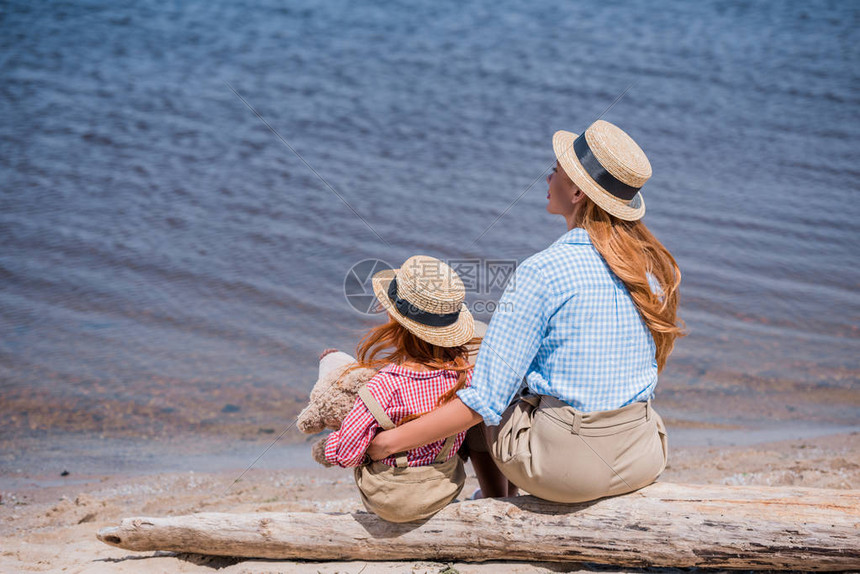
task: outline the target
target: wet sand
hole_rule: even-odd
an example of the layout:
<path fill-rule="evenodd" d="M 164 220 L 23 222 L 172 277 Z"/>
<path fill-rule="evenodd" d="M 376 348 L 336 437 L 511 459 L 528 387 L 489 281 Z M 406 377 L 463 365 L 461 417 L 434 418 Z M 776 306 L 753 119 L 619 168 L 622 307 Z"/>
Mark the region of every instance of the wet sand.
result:
<path fill-rule="evenodd" d="M 54 475 L 23 475 L 5 482 L 0 509 L 0 565 L 1 572 L 86 572 L 131 574 L 158 571 L 200 573 L 216 570 L 230 574 L 274 572 L 343 573 L 399 572 L 444 573 L 447 564 L 422 561 L 373 563 L 358 562 L 322 563 L 237 559 L 162 552 L 133 552 L 106 546 L 94 538 L 98 528 L 117 524 L 122 517 L 176 515 L 204 511 L 235 512 L 278 511 L 348 512 L 362 509 L 348 470 L 315 468 L 302 464 L 289 470 L 251 469 L 239 483 L 226 490 L 239 471 L 85 475 L 62 477 Z M 660 481 L 742 485 L 786 485 L 846 489 L 860 489 L 860 433 L 854 432 L 809 439 L 774 442 L 752 446 L 714 447 L 679 447 L 672 449 L 669 465 Z M 580 565 L 506 563 L 473 564 L 457 563 L 452 565 L 459 573 L 511 573 L 572 572 L 586 568 Z M 477 486 L 471 471 L 464 492 L 469 493 Z"/>

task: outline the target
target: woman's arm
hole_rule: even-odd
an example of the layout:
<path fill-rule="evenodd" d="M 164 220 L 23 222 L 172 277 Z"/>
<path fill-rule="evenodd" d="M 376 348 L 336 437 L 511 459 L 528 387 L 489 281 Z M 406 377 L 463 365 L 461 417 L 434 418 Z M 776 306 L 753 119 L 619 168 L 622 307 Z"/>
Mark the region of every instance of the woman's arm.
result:
<path fill-rule="evenodd" d="M 381 460 L 395 453 L 402 452 L 440 440 L 464 431 L 482 421 L 481 416 L 464 404 L 458 397 L 451 401 L 416 419 L 391 430 L 381 432 L 373 439 L 366 453 L 374 460 Z"/>
<path fill-rule="evenodd" d="M 505 410 L 517 394 L 539 350 L 546 332 L 549 317 L 554 307 L 552 290 L 538 265 L 530 258 L 519 266 L 513 279 L 509 283 L 500 300 L 481 345 L 470 386 L 457 393 L 462 402 L 481 416 L 488 425 L 498 425 Z"/>

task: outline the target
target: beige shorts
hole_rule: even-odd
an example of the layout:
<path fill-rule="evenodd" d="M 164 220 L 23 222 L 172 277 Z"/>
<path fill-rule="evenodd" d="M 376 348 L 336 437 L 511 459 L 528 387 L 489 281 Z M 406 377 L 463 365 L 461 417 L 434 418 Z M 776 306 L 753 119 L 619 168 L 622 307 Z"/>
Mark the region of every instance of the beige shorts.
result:
<path fill-rule="evenodd" d="M 462 459 L 456 455 L 447 460 L 456 439 L 455 435 L 446 439 L 442 448 L 431 465 L 408 467 L 407 453 L 397 453 L 395 467 L 378 462 L 357 467 L 354 472 L 355 481 L 366 509 L 384 520 L 397 523 L 422 520 L 431 516 L 453 501 L 463 488 L 465 480 L 465 473 Z M 394 424 L 381 406 L 365 386 L 358 390 L 359 397 L 383 429 L 388 430 L 394 428 Z"/>
<path fill-rule="evenodd" d="M 458 455 L 446 461 L 426 466 L 401 468 L 388 466 L 380 462 L 355 468 L 354 475 L 365 508 L 387 521 L 397 523 L 417 521 L 430 517 L 450 503 L 458 496 L 462 489 L 466 478 L 463 462 Z"/>
<path fill-rule="evenodd" d="M 546 500 L 565 503 L 582 502 L 631 492 L 652 483 L 665 468 L 667 461 L 667 435 L 662 419 L 649 402 L 637 402 L 616 410 L 583 414 L 556 398 L 543 395 L 528 395 L 513 404 L 503 413 L 500 425 L 489 428 L 482 423 L 471 428 L 466 438 L 470 451 L 489 452 L 502 473 L 515 485 L 533 495 Z"/>

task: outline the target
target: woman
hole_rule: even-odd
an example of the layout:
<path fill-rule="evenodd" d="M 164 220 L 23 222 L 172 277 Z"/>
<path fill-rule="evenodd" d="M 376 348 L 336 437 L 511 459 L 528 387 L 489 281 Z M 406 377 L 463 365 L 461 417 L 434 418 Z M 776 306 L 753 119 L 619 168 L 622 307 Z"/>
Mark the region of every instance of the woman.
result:
<path fill-rule="evenodd" d="M 557 502 L 579 502 L 633 491 L 653 482 L 666 465 L 666 436 L 662 421 L 650 405 L 657 379 L 681 331 L 676 317 L 680 272 L 673 257 L 639 220 L 646 210 L 639 190 L 651 175 L 651 166 L 643 151 L 624 131 L 606 121 L 597 121 L 580 136 L 559 130 L 552 140 L 558 163 L 548 177 L 548 212 L 564 216 L 569 231 L 552 245 L 523 262 L 503 295 L 482 343 L 470 388 L 459 391 L 457 398 L 415 421 L 377 435 L 367 453 L 375 459 L 446 437 L 482 422 L 467 439 L 484 496 L 510 496 L 517 486 L 538 497 Z"/>

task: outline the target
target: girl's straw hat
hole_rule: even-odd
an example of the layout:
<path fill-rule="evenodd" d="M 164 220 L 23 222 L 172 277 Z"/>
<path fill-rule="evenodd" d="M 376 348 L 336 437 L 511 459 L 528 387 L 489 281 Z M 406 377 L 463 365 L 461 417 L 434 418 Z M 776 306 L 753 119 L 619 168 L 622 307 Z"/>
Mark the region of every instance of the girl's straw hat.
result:
<path fill-rule="evenodd" d="M 373 289 L 378 300 L 391 316 L 413 334 L 430 343 L 442 347 L 453 347 L 465 344 L 474 336 L 474 319 L 464 303 L 465 287 L 456 272 L 439 259 L 427 256 L 418 255 L 409 258 L 398 270 L 383 270 L 372 277 Z"/>
<path fill-rule="evenodd" d="M 553 137 L 553 148 L 561 166 L 574 183 L 592 200 L 604 210 L 623 220 L 633 221 L 641 218 L 645 212 L 645 203 L 639 190 L 652 175 L 651 165 L 645 154 L 632 138 L 617 126 L 602 120 L 597 120 L 580 136 L 566 131 L 557 131 Z"/>

